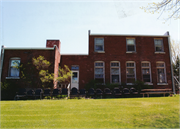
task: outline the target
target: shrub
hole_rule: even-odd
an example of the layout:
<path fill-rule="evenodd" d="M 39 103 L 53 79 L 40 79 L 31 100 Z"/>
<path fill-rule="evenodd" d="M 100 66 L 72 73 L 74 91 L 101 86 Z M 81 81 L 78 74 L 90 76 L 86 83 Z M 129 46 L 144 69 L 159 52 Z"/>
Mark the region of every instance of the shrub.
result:
<path fill-rule="evenodd" d="M 137 89 L 139 94 L 140 94 L 142 88 L 143 89 L 148 89 L 152 88 L 152 87 L 146 84 L 142 81 L 137 80 L 137 81 L 134 82 L 134 88 Z"/>
<path fill-rule="evenodd" d="M 119 86 L 119 84 L 115 83 L 106 83 L 105 87 L 110 89 L 111 90 L 115 89 L 114 88 Z"/>
<path fill-rule="evenodd" d="M 51 96 L 45 96 L 45 99 L 51 99 Z"/>
<path fill-rule="evenodd" d="M 85 86 L 85 88 L 87 91 L 91 88 L 97 89 L 97 81 L 95 80 L 90 80 Z"/>
<path fill-rule="evenodd" d="M 14 81 L 10 80 L 6 80 L 3 82 L 1 82 L 1 100 L 13 100 L 15 96 L 17 91 L 18 91 L 18 86 Z"/>

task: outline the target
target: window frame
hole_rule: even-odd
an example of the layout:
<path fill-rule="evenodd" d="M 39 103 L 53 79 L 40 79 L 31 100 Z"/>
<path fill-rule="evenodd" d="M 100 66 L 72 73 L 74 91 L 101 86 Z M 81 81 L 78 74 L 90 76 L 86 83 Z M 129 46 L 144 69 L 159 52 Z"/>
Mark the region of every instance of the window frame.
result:
<path fill-rule="evenodd" d="M 120 62 L 118 61 L 111 61 L 110 64 L 110 83 L 115 84 L 121 84 L 121 75 Z M 119 82 L 115 83 L 112 82 L 112 75 L 116 75 L 111 73 L 112 68 L 116 68 L 117 69 L 118 68 L 119 70 L 119 75 L 118 73 L 119 77 Z M 111 63 L 119 63 L 119 66 L 117 67 L 118 66 L 111 66 Z"/>
<path fill-rule="evenodd" d="M 152 78 L 151 67 L 151 63 L 148 61 L 141 61 L 141 66 L 142 80 L 144 81 L 143 76 L 143 69 L 145 69 L 149 68 L 150 80 L 150 82 L 144 82 L 144 83 L 148 84 L 152 84 Z M 142 64 L 144 63 L 149 63 L 149 66 L 147 67 L 143 67 Z"/>
<path fill-rule="evenodd" d="M 94 79 L 96 79 L 95 74 L 96 76 L 95 71 L 95 69 L 98 68 L 103 68 L 103 84 L 105 84 L 105 65 L 104 61 L 95 61 L 94 64 Z M 103 66 L 95 66 L 96 63 L 103 63 Z"/>
<path fill-rule="evenodd" d="M 127 68 L 134 68 L 134 74 L 135 82 L 137 80 L 136 77 L 136 65 L 135 61 L 126 61 L 126 65 L 125 63 L 126 67 L 126 84 L 128 85 L 132 85 L 134 83 L 128 83 L 127 80 Z M 134 67 L 127 67 L 127 63 L 134 63 Z"/>
<path fill-rule="evenodd" d="M 135 38 L 126 38 L 126 52 L 136 52 L 136 42 Z M 133 39 L 134 41 L 134 51 L 128 51 L 128 47 L 127 40 L 130 40 L 128 39 Z"/>
<path fill-rule="evenodd" d="M 11 68 L 12 68 L 11 64 L 13 60 L 19 60 L 21 64 L 21 58 L 17 57 L 13 57 L 9 59 L 9 64 L 8 77 L 6 78 L 15 78 L 19 79 L 20 77 L 20 69 L 18 69 L 19 73 L 19 75 L 17 76 L 11 76 Z"/>
<path fill-rule="evenodd" d="M 104 52 L 104 37 L 95 37 L 94 40 L 94 51 L 97 52 Z M 96 39 L 103 39 L 103 45 L 102 46 L 103 50 L 96 50 Z"/>
<path fill-rule="evenodd" d="M 160 52 L 161 53 L 162 52 L 163 54 L 164 50 L 164 46 L 163 39 L 161 38 L 154 38 L 154 44 L 155 52 Z M 162 42 L 161 43 L 162 47 L 162 51 L 156 51 L 156 46 L 155 41 L 157 40 L 161 40 Z"/>
<path fill-rule="evenodd" d="M 161 61 L 156 61 L 156 66 L 157 80 L 157 84 L 159 85 L 163 84 L 167 84 L 167 78 L 166 71 L 166 67 L 165 62 Z M 164 76 L 165 80 L 164 78 L 165 82 L 159 82 L 158 79 L 158 69 L 164 69 L 164 74 L 165 78 Z M 159 63 L 163 63 L 165 65 L 162 67 L 157 67 L 158 62 Z"/>

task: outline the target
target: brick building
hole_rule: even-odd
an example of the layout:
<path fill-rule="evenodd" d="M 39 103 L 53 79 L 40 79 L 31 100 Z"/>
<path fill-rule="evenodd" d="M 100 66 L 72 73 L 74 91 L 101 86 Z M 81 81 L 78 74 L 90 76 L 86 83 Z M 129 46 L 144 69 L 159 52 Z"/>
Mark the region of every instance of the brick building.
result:
<path fill-rule="evenodd" d="M 54 73 L 54 76 L 57 77 L 58 75 L 58 71 L 60 60 L 60 41 L 58 40 L 47 40 L 46 47 L 47 48 L 7 48 L 2 46 L 1 55 L 1 78 L 1 82 L 3 82 L 6 80 L 10 81 L 17 85 L 19 85 L 19 87 L 31 88 L 37 88 L 37 79 L 36 79 L 38 75 L 37 70 L 34 70 L 33 67 L 32 62 L 32 58 L 36 58 L 41 55 L 45 57 L 45 59 L 49 61 L 51 64 L 48 69 L 50 73 Z M 34 74 L 32 75 L 30 81 L 31 79 L 33 83 L 30 85 L 26 84 L 28 83 L 23 83 L 23 79 L 21 78 L 22 74 L 20 70 L 15 68 L 13 68 L 14 62 L 21 63 L 28 70 L 27 72 Z M 57 87 L 57 83 L 54 81 L 52 85 L 54 85 L 54 87 Z M 28 65 L 26 64 L 32 64 L 30 65 L 26 66 Z"/>
<path fill-rule="evenodd" d="M 53 42 L 49 40 L 47 42 L 47 48 L 41 49 L 16 49 L 4 48 L 4 53 L 2 58 L 3 62 L 2 71 L 2 81 L 6 79 L 16 79 L 11 77 L 10 78 L 10 63 L 11 59 L 15 58 L 20 59 L 21 62 L 26 63 L 31 57 L 39 55 L 43 55 L 48 60 L 52 63 L 51 70 L 57 76 L 58 65 L 62 67 L 66 65 L 71 69 L 73 73 L 73 77 L 71 79 L 71 87 L 76 87 L 79 89 L 84 88 L 87 83 L 92 80 L 98 80 L 101 84 L 110 83 L 124 84 L 128 85 L 132 85 L 135 80 L 139 80 L 143 81 L 154 88 L 173 88 L 172 74 L 171 57 L 169 39 L 169 35 L 168 31 L 165 35 L 107 35 L 91 34 L 89 30 L 89 51 L 87 55 L 60 55 L 60 42 L 55 40 L 55 48 Z M 54 83 L 54 87 L 56 87 L 56 83 Z M 21 79 L 17 78 L 19 82 Z"/>

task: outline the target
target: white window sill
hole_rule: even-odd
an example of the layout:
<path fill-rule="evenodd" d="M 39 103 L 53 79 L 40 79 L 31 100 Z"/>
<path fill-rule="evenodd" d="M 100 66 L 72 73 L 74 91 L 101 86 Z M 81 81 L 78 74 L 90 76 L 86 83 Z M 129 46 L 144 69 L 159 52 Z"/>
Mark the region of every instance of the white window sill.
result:
<path fill-rule="evenodd" d="M 20 77 L 6 77 L 6 79 L 20 79 Z"/>
<path fill-rule="evenodd" d="M 144 83 L 148 85 L 153 85 L 153 83 L 148 82 Z"/>
<path fill-rule="evenodd" d="M 135 85 L 132 83 L 126 83 L 126 85 Z"/>
<path fill-rule="evenodd" d="M 155 52 L 155 54 L 165 54 L 165 52 Z"/>
<path fill-rule="evenodd" d="M 168 83 L 157 83 L 157 85 L 168 85 Z"/>
<path fill-rule="evenodd" d="M 96 51 L 96 53 L 105 53 L 105 51 Z"/>
<path fill-rule="evenodd" d="M 126 53 L 138 53 L 134 51 L 135 52 L 131 51 L 127 51 Z"/>

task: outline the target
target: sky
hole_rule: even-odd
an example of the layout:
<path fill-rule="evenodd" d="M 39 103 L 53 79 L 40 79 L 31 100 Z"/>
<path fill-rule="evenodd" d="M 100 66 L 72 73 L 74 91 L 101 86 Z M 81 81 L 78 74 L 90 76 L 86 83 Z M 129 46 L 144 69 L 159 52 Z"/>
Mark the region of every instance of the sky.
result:
<path fill-rule="evenodd" d="M 57 39 L 61 41 L 61 54 L 88 54 L 88 30 L 90 30 L 92 34 L 117 34 L 122 35 L 126 34 L 139 35 L 162 35 L 166 32 L 169 31 L 171 38 L 176 41 L 180 41 L 180 20 L 171 19 L 164 24 L 163 18 L 166 18 L 166 14 L 162 15 L 159 20 L 158 18 L 160 14 L 152 14 L 144 12 L 140 7 L 149 5 L 147 3 L 158 2 L 158 0 L 0 0 L 0 46 L 4 45 L 5 47 L 32 48 L 45 48 L 47 39 Z"/>

